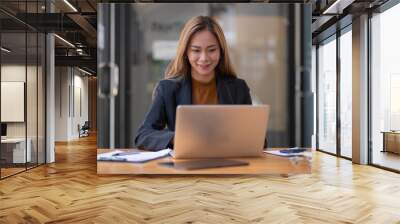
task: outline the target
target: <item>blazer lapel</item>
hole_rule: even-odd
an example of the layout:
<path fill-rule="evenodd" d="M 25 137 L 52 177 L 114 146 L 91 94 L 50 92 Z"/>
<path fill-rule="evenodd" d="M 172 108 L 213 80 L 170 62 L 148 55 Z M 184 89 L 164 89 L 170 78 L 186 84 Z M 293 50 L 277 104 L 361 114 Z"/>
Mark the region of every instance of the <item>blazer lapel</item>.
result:
<path fill-rule="evenodd" d="M 226 80 L 223 76 L 217 75 L 217 80 L 216 78 L 217 83 L 217 87 L 218 101 L 219 104 L 234 104 L 231 91 L 230 80 Z"/>
<path fill-rule="evenodd" d="M 191 105 L 192 103 L 192 95 L 191 78 L 189 77 L 184 77 L 181 82 L 181 86 L 182 85 L 178 94 L 177 105 Z"/>

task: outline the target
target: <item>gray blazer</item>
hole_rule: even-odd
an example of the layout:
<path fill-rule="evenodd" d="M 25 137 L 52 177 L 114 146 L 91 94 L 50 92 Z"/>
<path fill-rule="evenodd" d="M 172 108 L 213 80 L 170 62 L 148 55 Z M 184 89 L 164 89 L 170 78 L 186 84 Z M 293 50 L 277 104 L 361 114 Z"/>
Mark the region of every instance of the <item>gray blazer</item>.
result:
<path fill-rule="evenodd" d="M 135 138 L 135 143 L 138 148 L 155 151 L 169 147 L 173 147 L 170 143 L 174 135 L 175 128 L 176 110 L 178 105 L 192 105 L 192 96 L 191 77 L 183 77 L 181 78 L 169 79 L 161 80 L 155 89 L 153 100 L 150 109 L 146 115 L 144 121 L 141 125 Z M 217 75 L 216 79 L 218 100 L 219 104 L 252 104 L 252 102 L 248 86 L 244 80 L 231 76 Z"/>

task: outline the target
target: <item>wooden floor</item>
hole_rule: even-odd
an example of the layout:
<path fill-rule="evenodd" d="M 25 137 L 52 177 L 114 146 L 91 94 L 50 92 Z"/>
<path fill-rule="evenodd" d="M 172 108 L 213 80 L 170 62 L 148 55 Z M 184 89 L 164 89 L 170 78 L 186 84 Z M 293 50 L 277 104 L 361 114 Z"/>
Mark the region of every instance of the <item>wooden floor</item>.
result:
<path fill-rule="evenodd" d="M 1 170 L 1 176 L 2 178 L 18 173 L 26 170 L 25 166 L 24 168 L 0 168 Z"/>
<path fill-rule="evenodd" d="M 172 223 L 355 223 L 400 223 L 400 175 L 368 166 L 352 165 L 350 161 L 316 152 L 313 159 L 313 174 L 293 176 L 287 178 L 278 176 L 192 176 L 96 176 L 96 145 L 95 138 L 91 137 L 67 144 L 56 144 L 56 163 L 34 169 L 0 181 L 0 223 Z"/>
<path fill-rule="evenodd" d="M 9 176 L 14 175 L 21 172 L 26 171 L 28 169 L 32 169 L 38 166 L 36 165 L 38 164 L 30 164 L 25 168 L 24 164 L 18 166 L 21 166 L 19 167 L 13 168 L 1 168 L 1 178 L 5 178 Z"/>

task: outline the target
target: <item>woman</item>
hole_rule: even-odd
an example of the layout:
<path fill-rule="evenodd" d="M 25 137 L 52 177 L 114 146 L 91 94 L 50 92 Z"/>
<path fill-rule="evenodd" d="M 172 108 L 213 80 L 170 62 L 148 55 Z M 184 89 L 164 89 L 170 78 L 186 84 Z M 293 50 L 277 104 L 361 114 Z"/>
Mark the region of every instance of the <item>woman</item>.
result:
<path fill-rule="evenodd" d="M 252 103 L 248 87 L 244 80 L 237 78 L 230 61 L 228 51 L 227 44 L 222 30 L 215 20 L 210 17 L 204 16 L 198 16 L 189 20 L 185 25 L 180 35 L 177 53 L 175 59 L 171 61 L 165 73 L 165 79 L 159 82 L 154 92 L 152 105 L 143 123 L 139 129 L 135 141 L 136 145 L 140 148 L 153 151 L 162 149 L 173 146 L 176 112 L 176 107 L 180 105 L 203 104 L 250 104 Z"/>

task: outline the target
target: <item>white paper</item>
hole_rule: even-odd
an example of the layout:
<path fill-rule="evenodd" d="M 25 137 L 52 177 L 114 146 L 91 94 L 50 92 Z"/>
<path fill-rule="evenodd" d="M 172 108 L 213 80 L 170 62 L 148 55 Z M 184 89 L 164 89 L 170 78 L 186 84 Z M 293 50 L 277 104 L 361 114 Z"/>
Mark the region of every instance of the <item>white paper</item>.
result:
<path fill-rule="evenodd" d="M 153 152 L 147 151 L 139 151 L 135 154 L 118 156 L 117 153 L 121 153 L 124 151 L 118 150 L 117 150 L 107 153 L 100 154 L 97 156 L 97 160 L 104 161 L 118 161 L 129 162 L 133 162 L 137 163 L 144 162 L 164 157 L 169 155 L 169 154 L 172 150 L 168 148 L 162 150 Z"/>
<path fill-rule="evenodd" d="M 112 156 L 114 155 L 112 154 L 121 153 L 124 151 L 119 150 L 115 150 L 107 153 L 98 154 L 97 156 L 97 160 L 111 160 L 115 157 Z"/>

